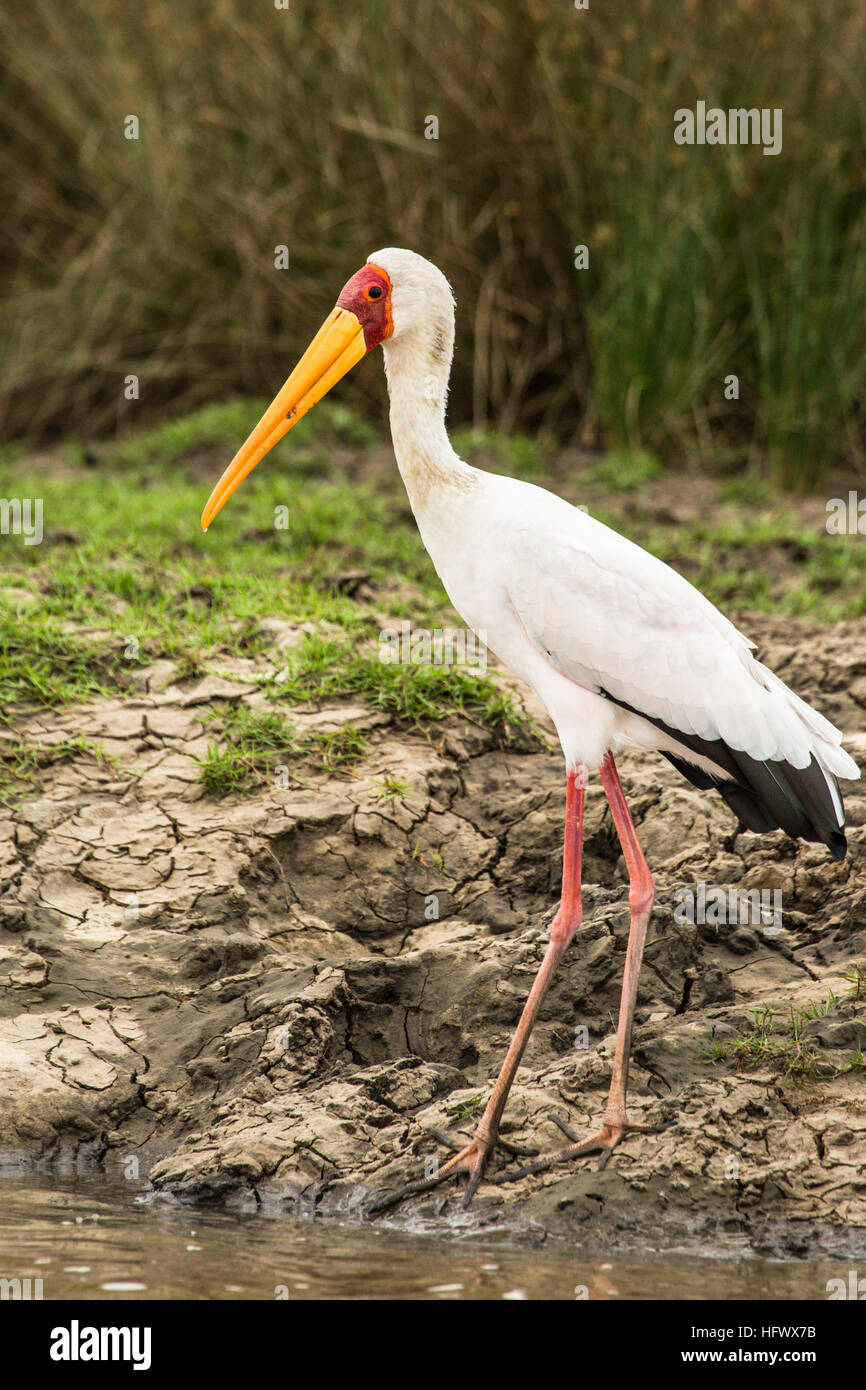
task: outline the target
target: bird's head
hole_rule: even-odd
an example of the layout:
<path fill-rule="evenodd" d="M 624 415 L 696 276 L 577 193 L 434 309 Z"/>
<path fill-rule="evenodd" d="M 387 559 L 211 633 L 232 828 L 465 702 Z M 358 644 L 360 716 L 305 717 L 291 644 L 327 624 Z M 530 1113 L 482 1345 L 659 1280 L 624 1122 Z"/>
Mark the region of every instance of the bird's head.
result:
<path fill-rule="evenodd" d="M 433 363 L 450 365 L 454 328 L 453 297 L 445 276 L 430 262 L 410 250 L 388 248 L 372 254 L 365 265 L 346 282 L 333 309 L 294 370 L 214 488 L 200 520 L 205 531 L 232 494 L 273 446 L 367 353 L 381 343 L 421 352 Z"/>

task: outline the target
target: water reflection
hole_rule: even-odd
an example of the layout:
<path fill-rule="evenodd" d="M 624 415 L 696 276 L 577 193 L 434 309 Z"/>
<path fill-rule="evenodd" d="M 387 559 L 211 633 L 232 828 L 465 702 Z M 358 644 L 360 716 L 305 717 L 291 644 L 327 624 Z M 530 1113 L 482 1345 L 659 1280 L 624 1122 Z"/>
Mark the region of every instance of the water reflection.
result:
<path fill-rule="evenodd" d="M 506 1247 L 498 1243 L 415 1236 L 365 1224 L 344 1227 L 316 1222 L 159 1208 L 142 1205 L 127 1185 L 103 1179 L 0 1179 L 0 1280 L 30 1280 L 31 1297 L 41 1284 L 43 1298 L 132 1299 L 440 1299 L 444 1300 L 619 1299 L 825 1299 L 827 1280 L 840 1275 L 839 1267 L 825 1263 L 785 1263 L 745 1259 L 713 1259 L 649 1252 L 643 1256 L 591 1258 L 576 1250 Z"/>

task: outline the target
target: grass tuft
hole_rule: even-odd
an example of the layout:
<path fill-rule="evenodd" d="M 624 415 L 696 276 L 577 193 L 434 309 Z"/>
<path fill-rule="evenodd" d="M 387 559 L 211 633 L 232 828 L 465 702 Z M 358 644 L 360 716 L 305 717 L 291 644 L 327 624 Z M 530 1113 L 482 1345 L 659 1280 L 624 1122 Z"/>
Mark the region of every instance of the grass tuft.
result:
<path fill-rule="evenodd" d="M 828 1059 L 804 1037 L 804 1028 L 810 1021 L 825 1018 L 842 1010 L 842 1002 L 830 991 L 826 999 L 818 1002 L 810 1001 L 804 1009 L 789 1005 L 785 1011 L 768 1004 L 754 1010 L 753 1027 L 742 1036 L 724 1043 L 714 1040 L 704 1061 L 708 1063 L 732 1062 L 736 1069 L 754 1070 L 765 1066 L 786 1078 L 801 1081 L 832 1079 L 862 1068 L 864 1064 L 862 1046 L 858 1045 L 853 1054 L 837 1062 Z M 854 990 L 860 977 L 856 965 L 845 979 L 855 977 Z M 858 1018 L 857 1023 L 866 1028 L 866 1021 Z M 844 1011 L 847 1017 L 851 1012 L 850 1005 Z"/>
<path fill-rule="evenodd" d="M 102 745 L 79 737 L 50 744 L 34 744 L 13 737 L 0 739 L 0 804 L 12 805 L 30 790 L 35 775 L 44 769 L 82 757 L 89 757 L 99 765 L 117 770 L 115 760 L 103 750 Z"/>
<path fill-rule="evenodd" d="M 470 674 L 460 667 L 383 663 L 377 655 L 360 654 L 345 641 L 318 636 L 309 637 L 291 659 L 287 678 L 273 686 L 270 697 L 294 702 L 321 701 L 356 693 L 374 708 L 390 713 L 417 730 L 458 715 L 468 719 L 506 743 L 518 728 L 528 727 L 528 720 L 517 707 L 512 696 L 488 676 Z"/>

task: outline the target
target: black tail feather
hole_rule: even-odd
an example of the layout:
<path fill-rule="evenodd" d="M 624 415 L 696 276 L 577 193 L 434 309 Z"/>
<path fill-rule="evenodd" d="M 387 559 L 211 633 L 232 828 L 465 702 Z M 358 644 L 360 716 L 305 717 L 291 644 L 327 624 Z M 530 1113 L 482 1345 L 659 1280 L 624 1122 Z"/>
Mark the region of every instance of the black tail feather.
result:
<path fill-rule="evenodd" d="M 839 826 L 833 799 L 823 771 L 813 754 L 806 768 L 796 768 L 785 760 L 759 760 L 742 751 L 733 749 L 720 739 L 706 739 L 694 734 L 687 734 L 621 701 L 613 701 L 645 719 L 685 748 L 711 762 L 721 770 L 718 776 L 709 773 L 680 755 L 661 750 L 678 771 L 699 789 L 716 789 L 746 829 L 763 833 L 782 828 L 791 837 L 825 844 L 837 861 L 843 860 L 848 849 L 844 828 Z"/>
<path fill-rule="evenodd" d="M 780 828 L 792 837 L 825 844 L 836 860 L 844 859 L 847 849 L 846 833 L 838 824 L 834 804 L 823 772 L 813 755 L 807 768 L 799 769 L 782 760 L 759 761 L 738 750 L 731 750 L 719 741 L 695 740 L 704 745 L 699 751 L 734 774 L 731 779 L 715 777 L 683 758 L 661 750 L 681 774 L 701 789 L 715 788 L 737 816 L 744 828 L 763 833 Z M 689 747 L 693 739 L 671 730 L 671 734 Z M 722 748 L 727 756 L 719 756 Z"/>

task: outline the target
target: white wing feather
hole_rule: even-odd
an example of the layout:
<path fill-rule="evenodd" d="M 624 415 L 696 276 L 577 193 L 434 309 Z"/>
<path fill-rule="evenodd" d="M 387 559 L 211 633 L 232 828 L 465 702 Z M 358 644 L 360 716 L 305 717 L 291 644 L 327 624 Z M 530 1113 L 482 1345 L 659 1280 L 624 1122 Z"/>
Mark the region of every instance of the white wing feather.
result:
<path fill-rule="evenodd" d="M 759 760 L 784 759 L 799 768 L 807 766 L 813 753 L 826 770 L 844 777 L 858 777 L 859 769 L 840 747 L 841 735 L 829 721 L 805 704 L 751 654 L 752 645 L 694 586 L 658 559 L 586 514 L 540 488 L 498 477 L 497 533 L 509 557 L 508 592 L 529 637 L 563 674 L 586 688 L 601 692 L 682 732 L 723 741 Z"/>

